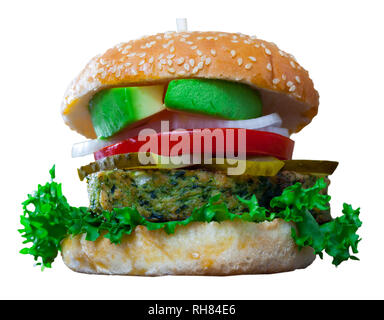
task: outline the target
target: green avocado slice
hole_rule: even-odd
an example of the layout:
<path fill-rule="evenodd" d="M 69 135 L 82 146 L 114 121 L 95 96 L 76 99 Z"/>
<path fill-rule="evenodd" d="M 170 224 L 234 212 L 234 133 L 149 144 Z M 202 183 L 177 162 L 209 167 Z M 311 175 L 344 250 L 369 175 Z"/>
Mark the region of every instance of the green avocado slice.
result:
<path fill-rule="evenodd" d="M 98 138 L 105 139 L 110 137 L 127 126 L 133 123 L 146 118 L 165 109 L 163 102 L 163 98 L 165 85 L 157 85 L 155 86 L 131 87 L 116 88 L 106 89 L 96 93 L 89 103 L 89 108 L 93 125 Z"/>
<path fill-rule="evenodd" d="M 239 83 L 221 80 L 201 79 L 181 79 L 170 81 L 169 83 L 164 102 L 167 108 L 185 112 L 200 113 L 216 117 L 233 120 L 240 120 L 260 117 L 262 114 L 262 104 L 259 92 L 247 85 Z"/>

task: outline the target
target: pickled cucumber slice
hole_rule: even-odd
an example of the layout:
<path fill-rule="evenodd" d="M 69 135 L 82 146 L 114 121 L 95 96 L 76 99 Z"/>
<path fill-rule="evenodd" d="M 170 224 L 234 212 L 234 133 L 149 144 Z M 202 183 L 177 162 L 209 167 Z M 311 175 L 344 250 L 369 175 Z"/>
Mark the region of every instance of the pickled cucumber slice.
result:
<path fill-rule="evenodd" d="M 145 153 L 145 156 L 149 161 L 148 165 L 143 165 L 140 158 L 144 153 L 130 153 L 126 154 L 120 154 L 104 158 L 91 163 L 78 169 L 78 174 L 81 181 L 88 175 L 96 172 L 117 169 L 176 169 L 188 167 L 201 168 L 207 170 L 224 171 L 229 174 L 244 174 L 254 176 L 275 176 L 280 170 L 292 171 L 302 173 L 321 175 L 329 175 L 333 173 L 339 162 L 316 160 L 288 160 L 282 161 L 272 157 L 255 157 L 251 159 L 243 160 L 237 160 L 238 162 L 234 164 L 233 159 L 217 158 L 212 158 L 212 164 L 202 164 L 186 164 L 180 163 L 180 157 L 171 157 L 163 156 L 151 153 Z"/>
<path fill-rule="evenodd" d="M 188 112 L 204 114 L 225 119 L 238 120 L 256 118 L 262 116 L 262 105 L 260 95 L 258 91 L 245 84 L 220 80 L 202 79 L 181 79 L 170 81 L 168 86 L 164 100 L 165 106 L 169 109 Z"/>
<path fill-rule="evenodd" d="M 230 175 L 242 175 L 240 174 L 255 176 L 275 176 L 281 169 L 284 165 L 284 161 L 282 161 L 272 157 L 268 157 L 267 159 L 242 160 L 238 160 L 235 164 L 230 160 L 219 158 L 214 158 L 212 164 L 202 164 L 197 166 L 209 170 L 224 171 Z"/>
<path fill-rule="evenodd" d="M 96 172 L 108 170 L 119 169 L 174 169 L 186 167 L 191 165 L 181 164 L 174 164 L 174 161 L 173 161 L 167 157 L 151 153 L 146 153 L 145 156 L 150 158 L 148 165 L 143 165 L 140 159 L 140 153 L 130 153 L 126 154 L 120 154 L 107 157 L 104 158 L 91 163 L 78 169 L 78 174 L 81 181 L 88 175 Z"/>
<path fill-rule="evenodd" d="M 333 161 L 321 160 L 286 160 L 284 166 L 281 170 L 293 171 L 301 173 L 323 174 L 330 175 L 334 172 L 338 165 L 338 162 Z"/>
<path fill-rule="evenodd" d="M 212 164 L 192 164 L 192 160 L 190 164 L 181 163 L 181 157 L 171 157 L 163 156 L 151 153 L 146 153 L 144 156 L 150 158 L 150 162 L 146 165 L 143 165 L 139 157 L 144 155 L 144 153 L 129 153 L 127 154 L 120 154 L 104 158 L 91 163 L 78 169 L 78 174 L 81 181 L 88 175 L 96 172 L 117 169 L 176 169 L 190 167 L 202 168 L 208 170 L 226 171 L 227 173 L 235 175 L 238 174 L 246 174 L 256 176 L 273 176 L 277 174 L 284 165 L 284 162 L 272 157 L 265 158 L 261 158 L 258 160 L 238 160 L 238 163 L 234 164 L 232 160 L 228 160 L 224 158 L 212 158 Z"/>

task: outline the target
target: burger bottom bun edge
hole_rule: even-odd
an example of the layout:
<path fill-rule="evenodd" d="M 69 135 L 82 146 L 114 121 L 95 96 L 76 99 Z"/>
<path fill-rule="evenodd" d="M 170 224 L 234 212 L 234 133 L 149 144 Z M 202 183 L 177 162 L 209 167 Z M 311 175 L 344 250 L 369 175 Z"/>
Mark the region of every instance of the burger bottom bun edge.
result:
<path fill-rule="evenodd" d="M 293 225 L 280 219 L 276 219 L 270 222 L 259 223 L 239 221 L 209 222 L 194 222 L 187 225 L 177 227 L 175 233 L 169 235 L 163 230 L 157 230 L 149 231 L 146 227 L 138 226 L 132 234 L 124 236 L 120 244 L 112 244 L 110 240 L 101 236 L 95 241 L 87 241 L 84 234 L 66 238 L 62 243 L 62 256 L 65 264 L 74 271 L 92 274 L 125 275 L 157 276 L 166 275 L 218 275 L 257 274 L 284 272 L 306 267 L 314 261 L 315 256 L 312 248 L 306 247 L 299 250 L 291 237 L 291 229 Z"/>

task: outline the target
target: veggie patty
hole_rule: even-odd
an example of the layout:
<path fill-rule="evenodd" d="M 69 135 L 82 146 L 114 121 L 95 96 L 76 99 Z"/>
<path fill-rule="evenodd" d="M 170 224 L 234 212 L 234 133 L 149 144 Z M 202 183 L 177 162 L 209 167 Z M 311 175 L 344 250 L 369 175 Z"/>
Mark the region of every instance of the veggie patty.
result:
<path fill-rule="evenodd" d="M 182 169 L 166 170 L 132 170 L 114 169 L 116 170 L 101 171 L 87 176 L 88 190 L 91 210 L 99 213 L 105 210 L 110 211 L 114 208 L 135 207 L 141 215 L 150 221 L 167 221 L 182 220 L 188 218 L 194 209 L 202 206 L 213 196 L 221 194 L 231 212 L 242 213 L 246 211 L 246 207 L 238 198 L 250 199 L 252 195 L 256 195 L 260 205 L 269 208 L 269 204 L 272 198 L 280 195 L 285 188 L 299 182 L 306 188 L 312 187 L 319 176 L 307 174 L 301 174 L 291 171 L 282 171 L 273 177 L 240 175 L 227 175 L 222 172 L 199 169 L 187 170 Z M 318 222 L 322 223 L 331 220 L 329 210 L 312 212 Z M 322 193 L 327 194 L 326 188 Z M 325 183 L 330 184 L 327 178 Z"/>

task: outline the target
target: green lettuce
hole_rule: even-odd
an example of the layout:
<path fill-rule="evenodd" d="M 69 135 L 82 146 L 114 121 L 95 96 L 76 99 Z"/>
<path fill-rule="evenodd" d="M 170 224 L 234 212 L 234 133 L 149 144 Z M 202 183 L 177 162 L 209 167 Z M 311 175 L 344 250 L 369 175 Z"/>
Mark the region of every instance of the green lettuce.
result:
<path fill-rule="evenodd" d="M 86 207 L 71 207 L 62 192 L 62 187 L 60 183 L 55 182 L 55 165 L 50 171 L 51 181 L 43 185 L 39 185 L 34 193 L 28 195 L 28 199 L 22 203 L 23 213 L 20 218 L 20 222 L 24 228 L 19 231 L 25 239 L 24 244 L 31 243 L 31 247 L 23 248 L 19 253 L 32 255 L 37 263 L 43 269 L 51 266 L 61 249 L 61 241 L 66 237 L 81 234 L 86 234 L 86 239 L 93 242 L 101 235 L 107 238 L 114 244 L 119 244 L 124 235 L 129 235 L 137 226 L 141 225 L 151 230 L 164 229 L 166 233 L 173 234 L 178 226 L 186 225 L 194 221 L 203 222 L 234 220 L 239 220 L 257 223 L 268 221 L 278 218 L 295 223 L 296 228 L 292 228 L 292 237 L 299 248 L 310 246 L 322 258 L 324 252 L 333 257 L 333 264 L 337 266 L 342 262 L 349 259 L 358 259 L 349 252 L 358 253 L 357 246 L 360 239 L 356 232 L 362 223 L 359 218 L 359 209 L 354 210 L 350 205 L 344 204 L 343 215 L 319 226 L 310 211 L 314 209 L 324 210 L 328 208 L 330 197 L 319 192 L 327 186 L 323 179 L 319 179 L 312 188 L 304 189 L 299 182 L 286 188 L 281 195 L 273 198 L 270 204 L 272 211 L 260 206 L 255 195 L 248 200 L 237 197 L 248 208 L 247 212 L 240 214 L 231 213 L 219 193 L 211 198 L 204 206 L 194 209 L 190 217 L 181 221 L 157 222 L 151 222 L 142 217 L 136 209 L 131 207 L 117 208 L 111 211 L 105 211 L 100 214 L 95 214 Z"/>

